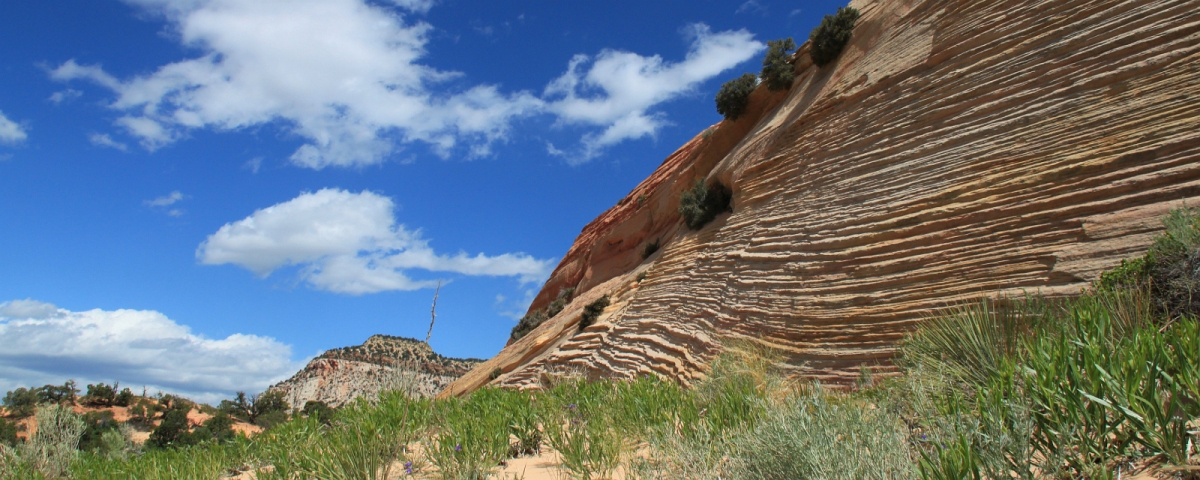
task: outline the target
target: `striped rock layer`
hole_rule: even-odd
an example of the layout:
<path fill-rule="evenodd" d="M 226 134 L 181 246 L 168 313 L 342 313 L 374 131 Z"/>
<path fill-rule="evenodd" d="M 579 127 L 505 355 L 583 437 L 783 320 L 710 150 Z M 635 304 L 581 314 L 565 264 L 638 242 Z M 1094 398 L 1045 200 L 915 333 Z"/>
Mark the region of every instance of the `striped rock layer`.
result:
<path fill-rule="evenodd" d="M 755 91 L 748 115 L 713 126 L 674 153 L 628 197 L 587 225 L 531 307 L 543 307 L 563 288 L 576 286 L 578 294 L 565 310 L 452 384 L 443 395 L 463 394 L 488 383 L 535 388 L 547 375 L 633 376 L 655 373 L 687 383 L 700 377 L 725 338 L 744 338 L 779 348 L 795 374 L 839 384 L 857 377 L 862 366 L 889 373 L 897 342 L 923 318 L 942 306 L 980 296 L 1036 292 L 1051 296 L 1077 293 L 1104 270 L 1144 250 L 1161 226 L 1159 218 L 1171 208 L 1200 200 L 1200 1 L 1120 1 L 1116 0 L 988 1 L 853 0 L 862 14 L 849 45 L 835 62 L 818 69 L 801 46 L 795 62 L 796 81 L 787 92 Z M 733 210 L 696 232 L 683 226 L 676 211 L 680 192 L 698 179 L 719 180 L 734 190 Z M 580 331 L 577 325 L 583 306 L 607 293 L 613 301 L 596 323 Z M 644 244 L 661 238 L 662 249 L 643 261 Z"/>
<path fill-rule="evenodd" d="M 414 395 L 433 396 L 478 364 L 480 360 L 445 357 L 433 351 L 427 343 L 414 339 L 384 335 L 374 335 L 361 345 L 331 349 L 314 358 L 301 370 L 288 379 L 272 386 L 268 390 L 280 391 L 291 407 L 301 409 L 310 401 L 322 402 L 331 407 L 345 406 L 360 397 L 373 400 L 384 390 L 402 390 Z"/>

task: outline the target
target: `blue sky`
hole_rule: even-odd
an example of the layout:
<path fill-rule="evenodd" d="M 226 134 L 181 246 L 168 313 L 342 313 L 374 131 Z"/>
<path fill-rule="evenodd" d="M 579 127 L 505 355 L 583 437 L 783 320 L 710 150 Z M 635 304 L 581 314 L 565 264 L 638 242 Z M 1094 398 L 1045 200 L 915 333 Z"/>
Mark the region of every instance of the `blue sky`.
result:
<path fill-rule="evenodd" d="M 584 225 L 625 195 L 673 150 L 719 119 L 711 99 L 723 81 L 758 69 L 766 40 L 791 36 L 800 41 L 838 2 L 709 1 L 491 2 L 416 0 L 12 0 L 0 7 L 0 314 L 0 391 L 31 384 L 117 380 L 212 399 L 236 390 L 256 391 L 288 375 L 321 350 L 360 343 L 373 333 L 424 337 L 434 285 L 443 280 L 431 345 L 441 354 L 486 358 L 501 350 L 510 328 Z"/>

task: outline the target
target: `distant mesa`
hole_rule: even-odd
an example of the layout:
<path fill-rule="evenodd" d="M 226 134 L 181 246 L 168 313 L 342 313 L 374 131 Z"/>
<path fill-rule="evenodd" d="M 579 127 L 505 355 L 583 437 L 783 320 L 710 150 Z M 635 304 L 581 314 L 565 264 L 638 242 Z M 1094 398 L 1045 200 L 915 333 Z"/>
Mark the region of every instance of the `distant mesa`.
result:
<path fill-rule="evenodd" d="M 370 337 L 362 345 L 331 349 L 311 361 L 301 370 L 289 379 L 268 388 L 283 392 L 288 403 L 295 408 L 301 408 L 309 401 L 321 401 L 334 408 L 348 404 L 358 397 L 374 398 L 402 371 L 410 373 L 413 393 L 425 396 L 434 396 L 449 384 L 470 370 L 483 360 L 451 358 L 435 353 L 427 343 L 411 338 L 376 334 Z"/>

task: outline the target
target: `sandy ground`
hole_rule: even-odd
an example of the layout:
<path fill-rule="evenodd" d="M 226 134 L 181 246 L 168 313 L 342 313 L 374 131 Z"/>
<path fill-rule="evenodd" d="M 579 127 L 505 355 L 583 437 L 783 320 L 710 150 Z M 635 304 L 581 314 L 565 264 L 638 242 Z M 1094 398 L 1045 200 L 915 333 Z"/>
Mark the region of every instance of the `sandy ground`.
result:
<path fill-rule="evenodd" d="M 95 407 L 76 404 L 71 409 L 78 414 L 106 411 L 112 412 L 114 420 L 120 422 L 128 422 L 132 416 L 128 407 L 113 406 L 109 407 Z M 37 426 L 35 417 L 31 416 L 21 419 L 9 419 L 16 423 L 19 429 L 18 438 L 25 439 L 36 431 Z M 236 420 L 232 427 L 234 431 L 244 434 L 249 437 L 259 433 L 263 430 L 261 427 Z M 213 416 L 193 408 L 187 415 L 189 425 L 194 428 Z M 135 430 L 132 438 L 135 443 L 143 443 L 151 436 L 149 431 Z M 8 412 L 0 408 L 0 416 L 7 417 Z M 152 422 L 156 426 L 162 422 L 159 418 Z M 135 401 L 141 397 L 135 397 Z"/>

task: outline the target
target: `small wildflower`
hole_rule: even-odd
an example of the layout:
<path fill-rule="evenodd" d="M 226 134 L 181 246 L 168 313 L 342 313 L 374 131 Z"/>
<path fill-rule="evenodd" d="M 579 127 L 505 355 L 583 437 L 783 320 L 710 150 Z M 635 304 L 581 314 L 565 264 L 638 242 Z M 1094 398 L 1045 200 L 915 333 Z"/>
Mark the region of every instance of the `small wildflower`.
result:
<path fill-rule="evenodd" d="M 455 447 L 455 451 L 458 452 L 462 450 L 462 449 L 461 445 L 456 445 Z"/>
<path fill-rule="evenodd" d="M 568 409 L 573 410 L 577 408 L 577 404 L 573 403 L 567 406 Z"/>

